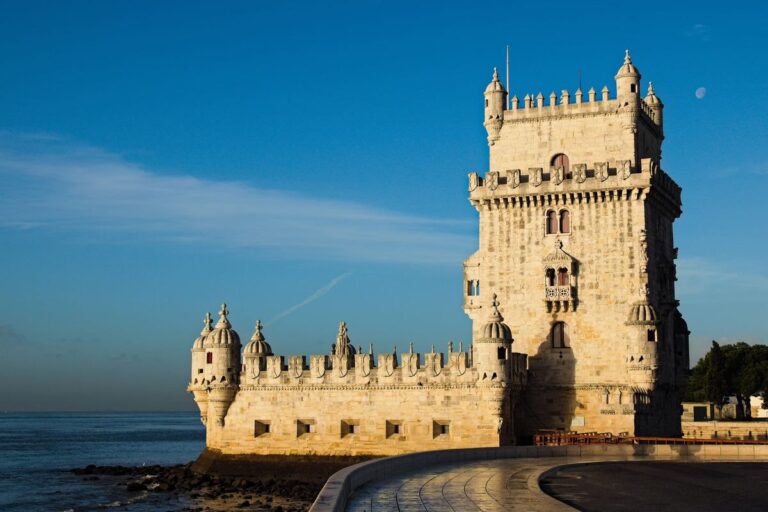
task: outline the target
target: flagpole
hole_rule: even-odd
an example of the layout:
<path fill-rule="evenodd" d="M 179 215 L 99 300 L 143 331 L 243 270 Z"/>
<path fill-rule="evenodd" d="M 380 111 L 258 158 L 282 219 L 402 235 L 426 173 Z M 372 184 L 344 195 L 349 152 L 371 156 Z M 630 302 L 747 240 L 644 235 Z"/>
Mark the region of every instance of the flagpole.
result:
<path fill-rule="evenodd" d="M 506 85 L 507 95 L 506 108 L 508 111 L 510 107 L 509 84 L 509 45 L 507 45 L 506 48 Z"/>

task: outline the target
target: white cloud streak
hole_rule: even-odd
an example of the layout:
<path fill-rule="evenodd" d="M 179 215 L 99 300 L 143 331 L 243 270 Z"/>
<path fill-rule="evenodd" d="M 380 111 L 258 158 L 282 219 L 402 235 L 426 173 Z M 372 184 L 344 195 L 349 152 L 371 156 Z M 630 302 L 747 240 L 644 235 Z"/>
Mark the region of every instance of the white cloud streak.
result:
<path fill-rule="evenodd" d="M 45 229 L 92 234 L 119 242 L 134 241 L 196 244 L 219 248 L 254 248 L 279 257 L 415 263 L 458 263 L 470 252 L 473 245 L 469 222 L 415 216 L 376 208 L 360 203 L 317 198 L 286 191 L 256 187 L 247 183 L 157 173 L 130 162 L 114 154 L 47 135 L 21 135 L 0 131 L 0 178 L 4 183 L 0 190 L 0 229 Z"/>
<path fill-rule="evenodd" d="M 342 281 L 351 275 L 351 272 L 347 272 L 336 277 L 327 284 L 313 293 L 302 301 L 279 314 L 268 322 L 267 322 L 266 326 L 270 326 L 301 308 L 311 303 L 325 295 L 335 287 Z"/>

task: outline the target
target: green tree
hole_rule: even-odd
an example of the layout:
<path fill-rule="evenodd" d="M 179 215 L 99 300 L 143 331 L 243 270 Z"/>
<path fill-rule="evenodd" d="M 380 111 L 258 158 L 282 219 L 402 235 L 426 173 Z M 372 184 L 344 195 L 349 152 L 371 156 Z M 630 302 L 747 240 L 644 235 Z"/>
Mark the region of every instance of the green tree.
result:
<path fill-rule="evenodd" d="M 728 391 L 728 383 L 726 375 L 726 363 L 724 355 L 719 344 L 713 340 L 712 347 L 708 356 L 709 360 L 704 379 L 704 394 L 707 400 L 714 403 L 720 414 L 724 401 Z"/>

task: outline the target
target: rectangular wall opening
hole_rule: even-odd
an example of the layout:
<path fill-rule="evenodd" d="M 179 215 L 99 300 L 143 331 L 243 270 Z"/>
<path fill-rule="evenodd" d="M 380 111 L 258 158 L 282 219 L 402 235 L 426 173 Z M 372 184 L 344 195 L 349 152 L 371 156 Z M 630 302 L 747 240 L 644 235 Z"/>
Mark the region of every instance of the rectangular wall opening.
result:
<path fill-rule="evenodd" d="M 450 420 L 433 420 L 433 438 L 448 438 L 450 435 Z"/>
<path fill-rule="evenodd" d="M 314 419 L 306 419 L 302 420 L 297 420 L 296 424 L 297 428 L 297 437 L 300 437 L 313 434 L 316 432 L 316 424 Z"/>
<path fill-rule="evenodd" d="M 403 436 L 403 425 L 401 420 L 387 420 L 385 430 L 387 438 L 398 438 Z"/>
<path fill-rule="evenodd" d="M 341 438 L 345 437 L 359 433 L 360 425 L 359 420 L 343 420 L 340 422 L 340 426 Z"/>
<path fill-rule="evenodd" d="M 271 431 L 271 422 L 268 420 L 255 420 L 254 425 L 254 437 L 260 437 L 269 434 Z"/>

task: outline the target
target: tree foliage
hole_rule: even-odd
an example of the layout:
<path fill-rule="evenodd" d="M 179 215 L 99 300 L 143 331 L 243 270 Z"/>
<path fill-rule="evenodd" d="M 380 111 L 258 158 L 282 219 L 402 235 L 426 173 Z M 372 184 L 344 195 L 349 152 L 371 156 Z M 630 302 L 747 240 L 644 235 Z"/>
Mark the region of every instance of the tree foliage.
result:
<path fill-rule="evenodd" d="M 710 401 L 720 409 L 729 395 L 737 398 L 737 418 L 750 417 L 749 397 L 758 394 L 762 395 L 764 400 L 768 394 L 768 345 L 749 345 L 742 342 L 721 346 L 713 340 L 711 349 L 693 368 L 688 382 L 686 399 L 692 401 Z"/>

